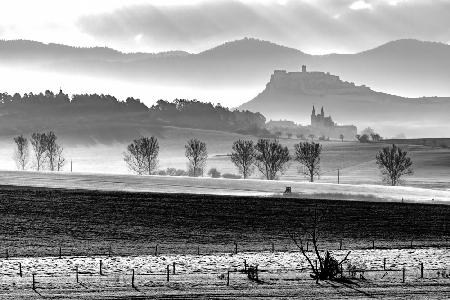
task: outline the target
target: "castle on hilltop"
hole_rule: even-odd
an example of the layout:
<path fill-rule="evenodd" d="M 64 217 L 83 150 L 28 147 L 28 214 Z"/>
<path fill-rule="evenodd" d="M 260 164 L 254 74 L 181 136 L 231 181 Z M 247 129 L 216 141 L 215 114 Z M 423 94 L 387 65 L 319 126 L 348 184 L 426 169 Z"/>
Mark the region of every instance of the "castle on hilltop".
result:
<path fill-rule="evenodd" d="M 323 102 L 322 97 L 325 95 L 342 95 L 363 93 L 367 92 L 368 88 L 364 86 L 356 86 L 351 82 L 342 81 L 339 77 L 328 73 L 313 71 L 307 71 L 306 65 L 302 65 L 301 71 L 289 72 L 285 70 L 275 70 L 270 81 L 266 87 L 267 90 L 280 91 L 288 91 L 291 95 L 308 99 L 312 105 L 315 100 Z M 357 133 L 357 128 L 353 125 L 339 125 L 333 121 L 332 117 L 325 115 L 324 106 L 321 107 L 320 113 L 316 113 L 316 109 L 313 104 L 312 109 L 310 125 L 301 125 L 289 120 L 270 121 L 265 125 L 269 131 L 283 135 L 313 136 L 323 139 L 340 139 L 353 140 Z M 302 100 L 303 104 L 306 101 Z"/>
<path fill-rule="evenodd" d="M 303 64 L 300 71 L 289 72 L 285 70 L 275 70 L 271 76 L 271 80 L 267 83 L 266 88 L 270 90 L 279 90 L 292 91 L 307 95 L 319 95 L 329 94 L 334 95 L 345 94 L 343 95 L 352 94 L 356 94 L 360 93 L 365 94 L 371 91 L 367 86 L 357 86 L 352 82 L 342 81 L 339 76 L 333 75 L 328 72 L 311 71 L 307 71 L 307 66 Z"/>

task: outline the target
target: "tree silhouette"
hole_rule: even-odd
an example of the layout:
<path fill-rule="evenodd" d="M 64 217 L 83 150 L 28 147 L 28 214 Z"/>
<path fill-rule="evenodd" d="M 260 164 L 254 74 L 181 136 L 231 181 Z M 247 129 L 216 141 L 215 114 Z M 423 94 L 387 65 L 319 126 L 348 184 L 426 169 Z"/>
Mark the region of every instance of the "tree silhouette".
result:
<path fill-rule="evenodd" d="M 37 171 L 39 171 L 43 168 L 45 161 L 46 157 L 45 154 L 47 150 L 47 138 L 45 133 L 33 133 L 31 136 L 31 144 L 34 151 L 34 164 L 36 168 Z"/>
<path fill-rule="evenodd" d="M 198 176 L 202 176 L 205 168 L 208 155 L 206 147 L 206 143 L 203 142 L 198 139 L 195 138 L 188 140 L 185 146 L 185 155 L 188 160 L 188 170 L 189 176 L 197 177 Z"/>
<path fill-rule="evenodd" d="M 14 138 L 14 142 L 15 142 L 17 147 L 15 150 L 14 159 L 19 170 L 25 170 L 26 167 L 28 163 L 29 157 L 29 151 L 28 142 L 27 138 L 23 137 L 23 135 L 21 135 Z"/>
<path fill-rule="evenodd" d="M 295 154 L 294 159 L 305 167 L 298 171 L 309 177 L 310 182 L 314 182 L 314 176 L 320 176 L 320 156 L 322 151 L 322 147 L 319 143 L 309 142 L 303 142 L 294 145 L 295 150 Z"/>
<path fill-rule="evenodd" d="M 137 139 L 134 139 L 132 143 L 127 146 L 127 150 L 124 154 L 124 160 L 130 170 L 140 175 L 146 174 L 150 175 L 154 173 L 158 165 L 159 145 L 157 138 L 152 136 L 153 137 L 141 137 Z"/>
<path fill-rule="evenodd" d="M 259 139 L 255 146 L 256 154 L 255 158 L 256 160 L 256 165 L 262 174 L 269 180 L 273 180 L 277 179 L 278 173 L 283 174 L 287 167 L 287 163 L 290 161 L 290 157 L 288 148 L 280 144 L 277 140 Z"/>
<path fill-rule="evenodd" d="M 382 174 L 384 181 L 394 186 L 398 185 L 402 176 L 407 175 L 413 174 L 412 161 L 405 151 L 393 144 L 392 147 L 384 147 L 376 156 L 376 162 Z"/>
<path fill-rule="evenodd" d="M 249 177 L 253 173 L 254 169 L 255 155 L 255 150 L 254 145 L 252 140 L 244 140 L 239 139 L 239 140 L 234 142 L 232 147 L 231 160 L 233 162 L 245 179 Z"/>

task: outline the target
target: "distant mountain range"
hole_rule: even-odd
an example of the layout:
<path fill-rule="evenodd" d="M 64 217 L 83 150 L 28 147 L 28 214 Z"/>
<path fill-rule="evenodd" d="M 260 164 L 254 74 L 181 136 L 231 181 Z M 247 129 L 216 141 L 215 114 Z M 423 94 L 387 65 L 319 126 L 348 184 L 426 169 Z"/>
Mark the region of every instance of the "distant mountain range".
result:
<path fill-rule="evenodd" d="M 450 46 L 446 44 L 413 40 L 399 40 L 388 43 L 374 49 L 355 54 L 310 55 L 295 49 L 260 40 L 247 38 L 240 40 L 232 41 L 206 51 L 196 54 L 179 51 L 160 53 L 135 53 L 125 54 L 109 48 L 80 48 L 22 40 L 8 41 L 0 41 L 0 66 L 21 66 L 50 71 L 123 79 L 129 81 L 139 80 L 151 86 L 161 84 L 171 86 L 176 85 L 206 88 L 231 88 L 262 87 L 272 72 L 277 69 L 298 70 L 302 64 L 308 65 L 309 69 L 325 71 L 340 75 L 345 80 L 370 86 L 376 90 L 400 95 L 417 96 L 450 96 Z M 240 98 L 240 104 L 251 99 Z"/>
<path fill-rule="evenodd" d="M 32 83 L 37 91 L 49 88 L 48 83 L 73 93 L 95 92 L 115 95 L 119 97 L 133 96 L 150 106 L 158 99 L 195 98 L 203 101 L 220 102 L 225 106 L 236 107 L 254 98 L 259 92 L 264 91 L 252 101 L 239 108 L 262 112 L 268 118 L 286 118 L 303 123 L 308 122 L 312 104 L 321 105 L 340 123 L 349 123 L 361 126 L 377 124 L 383 117 L 385 133 L 391 136 L 400 133 L 418 132 L 413 137 L 429 137 L 448 136 L 448 98 L 407 99 L 391 95 L 416 97 L 425 96 L 450 96 L 450 45 L 414 40 L 400 40 L 391 42 L 370 50 L 354 54 L 309 55 L 299 50 L 256 39 L 246 38 L 227 43 L 197 54 L 178 51 L 159 53 L 124 53 L 108 48 L 81 48 L 23 40 L 9 41 L 0 41 L 0 72 L 11 72 L 2 78 L 1 86 L 7 87 L 12 83 L 17 84 L 10 90 L 27 89 Z M 264 87 L 274 70 L 300 71 L 301 65 L 307 65 L 308 70 L 328 72 L 339 75 L 342 82 L 354 82 L 356 86 L 367 85 L 373 90 L 365 89 L 337 95 L 326 91 L 317 91 L 313 97 L 294 89 L 283 91 Z M 44 78 L 44 73 L 54 74 L 36 88 L 38 81 Z M 85 90 L 86 85 L 91 85 L 98 89 Z M 38 73 L 26 75 L 28 69 Z M 103 85 L 95 84 L 102 79 Z M 77 76 L 66 78 L 67 74 Z"/>

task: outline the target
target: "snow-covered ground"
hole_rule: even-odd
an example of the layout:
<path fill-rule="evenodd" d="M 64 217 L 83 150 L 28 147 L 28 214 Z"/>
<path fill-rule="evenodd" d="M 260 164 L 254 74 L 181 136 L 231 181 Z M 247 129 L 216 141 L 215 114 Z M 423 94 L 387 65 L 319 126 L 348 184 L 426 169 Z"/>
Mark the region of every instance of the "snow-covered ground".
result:
<path fill-rule="evenodd" d="M 288 181 L 269 181 L 257 179 L 223 179 L 159 176 L 146 176 L 76 173 L 67 173 L 0 171 L 0 184 L 5 185 L 11 185 L 58 188 L 99 190 L 110 191 L 150 192 L 165 193 L 183 193 L 229 195 L 274 196 L 280 196 L 288 185 L 292 190 L 292 194 L 288 197 L 314 198 L 344 200 L 392 201 L 418 202 L 450 204 L 450 191 L 400 186 L 396 187 L 364 184 L 355 185 L 351 184 L 316 183 Z"/>
<path fill-rule="evenodd" d="M 33 273 L 42 276 L 72 276 L 77 266 L 80 274 L 98 275 L 100 263 L 102 260 L 102 274 L 106 276 L 130 274 L 132 269 L 136 269 L 136 274 L 165 274 L 167 265 L 170 265 L 171 275 L 173 263 L 176 263 L 176 274 L 191 274 L 195 273 L 212 274 L 222 273 L 228 270 L 240 270 L 244 268 L 244 261 L 249 265 L 258 265 L 259 269 L 268 272 L 292 271 L 309 272 L 309 267 L 307 262 L 300 252 L 243 252 L 238 254 L 222 253 L 207 255 L 169 255 L 123 256 L 71 257 L 65 256 L 61 258 L 55 257 L 36 257 L 12 258 L 0 260 L 0 277 L 8 276 L 13 277 L 17 276 L 19 262 L 21 263 L 23 276 L 29 276 Z M 450 269 L 450 251 L 446 248 L 425 248 L 421 249 L 380 249 L 352 250 L 348 258 L 351 264 L 365 270 L 383 270 L 383 263 L 386 258 L 386 269 L 400 270 L 404 267 L 412 272 L 417 270 L 422 262 L 425 269 L 442 270 Z M 348 250 L 336 250 L 331 253 L 341 259 L 347 254 Z M 313 253 L 308 253 L 313 262 L 315 258 Z"/>

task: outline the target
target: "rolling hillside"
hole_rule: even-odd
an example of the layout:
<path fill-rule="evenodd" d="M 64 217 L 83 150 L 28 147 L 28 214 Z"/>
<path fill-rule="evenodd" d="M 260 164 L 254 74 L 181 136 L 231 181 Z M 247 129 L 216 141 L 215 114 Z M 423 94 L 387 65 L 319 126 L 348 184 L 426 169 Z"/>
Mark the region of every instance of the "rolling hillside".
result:
<path fill-rule="evenodd" d="M 408 40 L 395 41 L 364 52 L 354 54 L 308 55 L 299 50 L 255 39 L 242 39 L 224 44 L 200 53 L 193 54 L 180 51 L 154 54 L 148 53 L 123 53 L 107 48 L 79 48 L 28 41 L 0 41 L 0 68 L 6 71 L 21 71 L 21 76 L 6 78 L 6 82 L 11 79 L 27 82 L 27 76 L 77 92 L 88 89 L 93 90 L 105 85 L 111 89 L 110 93 L 120 95 L 120 88 L 110 83 L 117 80 L 122 87 L 129 85 L 134 97 L 139 97 L 149 103 L 163 96 L 171 98 L 179 97 L 212 99 L 228 106 L 236 106 L 251 99 L 254 94 L 263 87 L 269 75 L 276 69 L 298 70 L 303 63 L 315 70 L 323 70 L 340 75 L 345 80 L 367 85 L 377 90 L 394 94 L 408 96 L 450 96 L 450 88 L 448 84 L 450 77 L 450 46 L 445 44 Z M 34 87 L 32 82 L 20 85 L 27 92 Z"/>
<path fill-rule="evenodd" d="M 240 106 L 239 109 L 262 112 L 269 120 L 289 119 L 309 126 L 311 112 L 313 105 L 318 109 L 323 106 L 327 115 L 331 115 L 336 123 L 343 124 L 354 124 L 361 130 L 369 126 L 374 128 L 386 137 L 391 137 L 399 134 L 403 134 L 409 137 L 447 137 L 450 129 L 450 118 L 447 112 L 450 111 L 450 98 L 405 98 L 375 91 L 365 85 L 359 86 L 352 82 L 348 82 L 335 75 L 329 73 L 313 71 L 304 72 L 294 71 L 295 72 L 275 71 L 263 91 L 252 100 Z"/>

